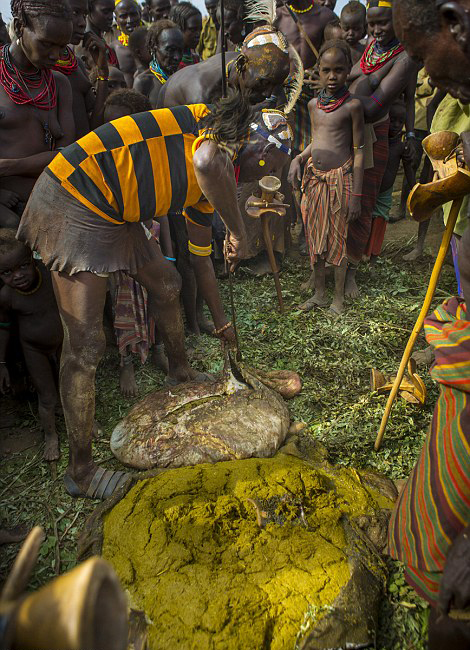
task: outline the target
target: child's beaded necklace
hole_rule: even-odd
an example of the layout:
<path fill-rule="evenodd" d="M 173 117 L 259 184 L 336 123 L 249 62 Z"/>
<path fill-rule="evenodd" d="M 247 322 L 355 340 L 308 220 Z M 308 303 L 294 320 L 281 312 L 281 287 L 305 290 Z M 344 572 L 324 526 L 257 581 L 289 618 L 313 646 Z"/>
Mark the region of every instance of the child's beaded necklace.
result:
<path fill-rule="evenodd" d="M 339 108 L 351 95 L 349 91 L 345 85 L 343 88 L 333 95 L 328 95 L 325 89 L 321 90 L 317 98 L 317 107 L 327 113 L 332 112 Z"/>

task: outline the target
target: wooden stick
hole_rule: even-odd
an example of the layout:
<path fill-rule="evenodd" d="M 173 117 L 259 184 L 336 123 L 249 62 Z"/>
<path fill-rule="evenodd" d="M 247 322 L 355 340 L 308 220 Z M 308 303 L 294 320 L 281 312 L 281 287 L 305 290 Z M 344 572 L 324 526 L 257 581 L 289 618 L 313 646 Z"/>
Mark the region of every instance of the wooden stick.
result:
<path fill-rule="evenodd" d="M 385 410 L 375 443 L 374 447 L 375 451 L 379 451 L 393 403 L 398 392 L 407 364 L 412 352 L 414 345 L 423 325 L 424 320 L 429 311 L 430 306 L 433 299 L 440 273 L 448 250 L 455 225 L 462 203 L 463 199 L 458 199 L 453 201 L 446 227 L 440 247 L 433 269 L 424 301 L 419 315 L 417 319 L 401 360 L 400 366 L 387 402 Z"/>
<path fill-rule="evenodd" d="M 280 313 L 284 313 L 284 306 L 277 265 L 272 246 L 269 227 L 269 217 L 267 213 L 263 212 L 260 216 L 265 244 L 269 260 L 273 274 L 279 305 L 279 309 Z"/>

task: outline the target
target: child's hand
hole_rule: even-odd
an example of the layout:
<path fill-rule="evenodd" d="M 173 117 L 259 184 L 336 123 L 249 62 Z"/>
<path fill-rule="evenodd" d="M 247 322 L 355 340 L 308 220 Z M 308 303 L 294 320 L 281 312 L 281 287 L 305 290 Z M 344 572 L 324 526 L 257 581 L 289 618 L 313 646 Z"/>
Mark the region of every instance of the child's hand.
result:
<path fill-rule="evenodd" d="M 0 363 L 0 393 L 4 394 L 8 392 L 10 388 L 10 378 L 8 369 L 5 363 Z"/>
<path fill-rule="evenodd" d="M 302 168 L 301 163 L 299 155 L 292 160 L 289 170 L 288 175 L 288 182 L 296 189 L 300 189 L 301 182 L 302 178 Z"/>
<path fill-rule="evenodd" d="M 355 196 L 351 196 L 348 210 L 347 221 L 348 223 L 352 222 L 356 220 L 360 217 L 361 213 L 361 204 L 360 197 Z"/>

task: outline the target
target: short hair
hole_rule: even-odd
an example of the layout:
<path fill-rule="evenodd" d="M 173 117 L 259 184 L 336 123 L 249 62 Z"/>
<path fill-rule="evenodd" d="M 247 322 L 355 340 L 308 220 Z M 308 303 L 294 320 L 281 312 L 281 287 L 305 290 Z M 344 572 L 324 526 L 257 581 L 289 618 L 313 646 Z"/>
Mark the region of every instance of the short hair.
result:
<path fill-rule="evenodd" d="M 147 34 L 146 45 L 148 49 L 151 54 L 157 48 L 160 36 L 163 31 L 169 29 L 180 29 L 177 24 L 170 20 L 166 19 L 161 19 L 152 24 L 148 30 Z"/>
<path fill-rule="evenodd" d="M 440 18 L 437 3 L 433 0 L 407 0 L 407 2 L 402 5 L 404 13 L 410 20 L 414 29 L 430 35 L 434 34 L 440 31 Z"/>
<path fill-rule="evenodd" d="M 146 44 L 147 33 L 148 31 L 147 27 L 143 26 L 139 26 L 130 34 L 128 44 L 130 50 L 134 57 L 137 53 L 140 48 Z"/>
<path fill-rule="evenodd" d="M 202 18 L 202 15 L 198 8 L 189 2 L 183 1 L 171 7 L 169 18 L 172 21 L 180 28 L 183 33 L 186 30 L 187 22 L 191 17 L 195 15 L 200 15 Z"/>
<path fill-rule="evenodd" d="M 26 18 L 38 18 L 44 16 L 48 16 L 60 18 L 67 20 L 72 20 L 72 13 L 68 3 L 63 0 L 11 0 L 11 11 L 13 18 L 19 19 L 23 24 Z"/>
<path fill-rule="evenodd" d="M 31 252 L 27 245 L 21 242 L 16 239 L 16 230 L 11 228 L 0 228 L 0 255 L 8 254 L 12 252 L 16 249 L 22 247 Z"/>
<path fill-rule="evenodd" d="M 339 39 L 327 40 L 320 49 L 317 63 L 319 64 L 324 53 L 331 49 L 338 49 L 343 53 L 348 65 L 352 67 L 352 62 L 351 51 L 349 45 L 343 40 Z"/>
<path fill-rule="evenodd" d="M 331 40 L 335 40 L 331 33 L 332 29 L 341 29 L 340 21 L 339 18 L 337 18 L 327 24 L 324 29 L 324 37 L 325 41 Z"/>
<path fill-rule="evenodd" d="M 125 89 L 119 89 L 112 92 L 107 98 L 105 102 L 105 108 L 109 106 L 116 106 L 128 108 L 131 114 L 143 112 L 151 110 L 151 104 L 148 98 L 136 90 L 127 88 Z"/>
<path fill-rule="evenodd" d="M 344 14 L 348 14 L 352 16 L 358 16 L 360 15 L 363 19 L 365 24 L 366 20 L 366 7 L 362 3 L 357 0 L 350 0 L 343 8 L 340 15 L 342 18 Z"/>

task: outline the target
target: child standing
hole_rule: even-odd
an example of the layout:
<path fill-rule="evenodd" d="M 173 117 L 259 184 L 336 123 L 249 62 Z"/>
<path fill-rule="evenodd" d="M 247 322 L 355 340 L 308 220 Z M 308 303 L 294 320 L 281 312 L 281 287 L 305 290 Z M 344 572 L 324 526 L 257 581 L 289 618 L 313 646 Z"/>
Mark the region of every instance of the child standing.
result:
<path fill-rule="evenodd" d="M 310 101 L 309 108 L 312 130 L 312 143 L 292 161 L 289 173 L 289 181 L 296 187 L 300 182 L 302 165 L 306 163 L 302 184 L 302 197 L 301 208 L 313 273 L 312 278 L 315 291 L 314 295 L 299 307 L 307 311 L 317 306 L 326 306 L 325 285 L 325 262 L 335 266 L 335 294 L 330 309 L 335 315 L 343 312 L 345 275 L 347 267 L 346 244 L 348 222 L 358 218 L 361 212 L 361 198 L 363 175 L 364 118 L 361 102 L 352 98 L 345 84 L 352 65 L 349 47 L 343 40 L 325 42 L 319 53 L 319 75 L 322 89 L 318 97 Z"/>

